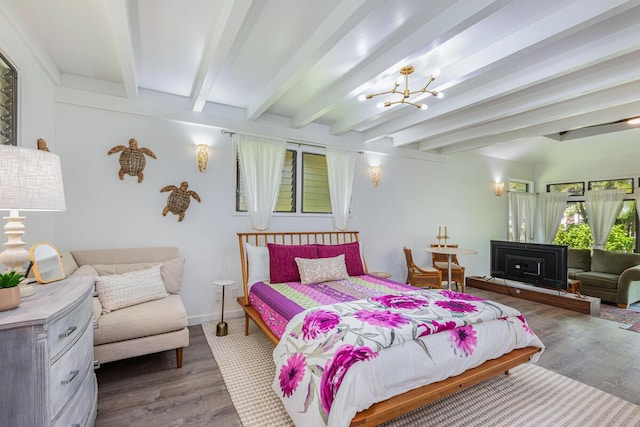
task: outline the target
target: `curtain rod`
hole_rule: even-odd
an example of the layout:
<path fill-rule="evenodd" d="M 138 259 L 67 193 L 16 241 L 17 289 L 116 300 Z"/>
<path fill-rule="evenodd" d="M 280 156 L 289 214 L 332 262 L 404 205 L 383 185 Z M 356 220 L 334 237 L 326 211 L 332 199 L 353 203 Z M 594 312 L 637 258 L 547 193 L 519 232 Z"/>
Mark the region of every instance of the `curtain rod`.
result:
<path fill-rule="evenodd" d="M 279 138 L 285 140 L 286 142 L 294 144 L 307 146 L 323 148 L 327 148 L 329 146 L 304 141 L 296 140 L 292 140 L 284 138 Z M 222 128 L 221 133 L 223 134 L 227 134 L 232 137 L 237 133 L 232 131 L 228 131 Z M 261 137 L 269 138 L 269 137 L 262 135 L 250 134 L 246 135 Z M 358 150 L 348 150 L 350 151 L 354 151 L 359 154 L 364 154 L 364 151 Z"/>

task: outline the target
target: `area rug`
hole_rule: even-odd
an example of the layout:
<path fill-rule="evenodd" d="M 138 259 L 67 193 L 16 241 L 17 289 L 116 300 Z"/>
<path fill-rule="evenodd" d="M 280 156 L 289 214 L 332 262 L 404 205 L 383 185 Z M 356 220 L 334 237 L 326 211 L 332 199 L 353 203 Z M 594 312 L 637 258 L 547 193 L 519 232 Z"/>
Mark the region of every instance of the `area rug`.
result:
<path fill-rule="evenodd" d="M 532 364 L 526 364 L 513 369 L 510 375 L 500 375 L 437 401 L 388 422 L 385 426 L 486 426 L 623 426 L 640 425 L 640 407 L 599 390 Z M 293 424 L 271 386 L 275 371 L 272 359 L 273 346 L 252 322 L 249 336 L 244 336 L 244 319 L 231 319 L 229 323 L 229 336 L 215 337 L 215 322 L 206 323 L 202 325 L 207 340 L 243 426 L 292 426 Z"/>
<path fill-rule="evenodd" d="M 621 324 L 620 328 L 640 333 L 640 304 L 637 303 L 632 305 L 627 309 L 620 308 L 614 305 L 610 305 L 605 303 L 601 303 L 600 313 L 599 317 L 608 320 L 616 322 Z"/>

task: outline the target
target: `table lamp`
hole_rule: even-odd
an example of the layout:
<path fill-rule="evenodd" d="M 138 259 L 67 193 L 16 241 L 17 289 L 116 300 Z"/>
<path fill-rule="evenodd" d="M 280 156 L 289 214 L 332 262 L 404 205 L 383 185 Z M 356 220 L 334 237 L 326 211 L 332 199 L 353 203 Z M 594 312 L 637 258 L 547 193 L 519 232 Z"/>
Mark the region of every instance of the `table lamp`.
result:
<path fill-rule="evenodd" d="M 13 270 L 23 272 L 25 264 L 29 261 L 29 253 L 21 239 L 25 228 L 22 221 L 26 218 L 19 216 L 19 211 L 62 211 L 66 209 L 62 176 L 59 157 L 50 152 L 7 145 L 0 145 L 0 211 L 9 211 L 9 216 L 2 218 L 7 221 L 4 227 L 8 240 L 3 244 L 6 248 L 0 255 L 0 264 L 6 266 L 8 271 Z M 20 284 L 21 297 L 27 297 L 34 293 L 33 287 L 25 284 Z"/>

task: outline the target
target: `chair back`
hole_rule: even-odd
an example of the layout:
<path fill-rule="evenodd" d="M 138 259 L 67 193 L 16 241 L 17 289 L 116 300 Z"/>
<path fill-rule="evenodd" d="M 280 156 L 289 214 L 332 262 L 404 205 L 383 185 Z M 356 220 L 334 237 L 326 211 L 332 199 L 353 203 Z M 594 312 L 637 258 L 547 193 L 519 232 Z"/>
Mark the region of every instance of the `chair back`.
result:
<path fill-rule="evenodd" d="M 443 254 L 433 253 L 432 251 L 432 263 L 435 265 L 436 262 L 448 262 L 448 256 L 447 254 Z M 452 258 L 451 260 L 452 264 L 459 264 L 456 254 L 452 254 Z M 447 247 L 457 248 L 459 246 L 456 244 L 448 244 Z M 429 246 L 434 247 L 438 247 L 438 245 L 436 244 L 432 244 Z"/>
<path fill-rule="evenodd" d="M 407 267 L 409 271 L 413 271 L 415 266 L 415 265 L 412 258 L 412 253 L 411 249 L 404 247 L 403 249 L 405 256 Z"/>

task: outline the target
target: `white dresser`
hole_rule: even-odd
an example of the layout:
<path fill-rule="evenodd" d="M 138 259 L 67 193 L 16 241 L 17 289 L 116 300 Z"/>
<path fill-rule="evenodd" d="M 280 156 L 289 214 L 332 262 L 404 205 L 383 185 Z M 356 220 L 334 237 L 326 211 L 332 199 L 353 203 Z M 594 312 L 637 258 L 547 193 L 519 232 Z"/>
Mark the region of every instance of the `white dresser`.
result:
<path fill-rule="evenodd" d="M 18 308 L 0 313 L 0 426 L 56 426 L 75 427 L 94 426 L 97 406 L 97 385 L 93 367 L 93 329 L 92 314 L 93 276 L 73 276 L 65 280 L 44 285 L 34 285 L 35 295 L 22 300 Z"/>

